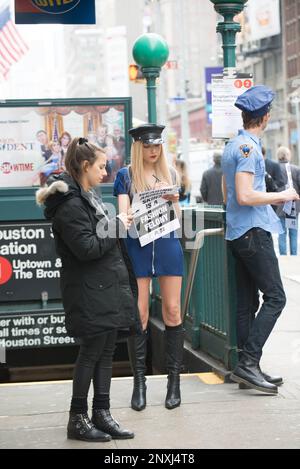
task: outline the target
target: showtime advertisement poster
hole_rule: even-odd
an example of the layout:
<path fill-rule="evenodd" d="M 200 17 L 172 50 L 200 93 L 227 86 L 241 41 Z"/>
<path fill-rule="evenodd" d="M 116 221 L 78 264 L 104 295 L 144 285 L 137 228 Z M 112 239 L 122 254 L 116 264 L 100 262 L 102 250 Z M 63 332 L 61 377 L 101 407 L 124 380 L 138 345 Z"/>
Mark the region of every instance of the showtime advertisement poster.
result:
<path fill-rule="evenodd" d="M 15 24 L 37 24 L 41 23 L 48 24 L 96 24 L 95 9 L 95 0 L 15 0 Z"/>
<path fill-rule="evenodd" d="M 103 149 L 107 157 L 107 175 L 102 182 L 113 182 L 117 171 L 124 165 L 126 149 L 125 134 L 125 105 L 96 105 L 36 107 L 0 107 L 0 188 L 27 187 L 44 185 L 52 174 L 59 174 L 65 170 L 65 159 L 69 143 L 75 137 L 85 137 L 91 142 Z"/>

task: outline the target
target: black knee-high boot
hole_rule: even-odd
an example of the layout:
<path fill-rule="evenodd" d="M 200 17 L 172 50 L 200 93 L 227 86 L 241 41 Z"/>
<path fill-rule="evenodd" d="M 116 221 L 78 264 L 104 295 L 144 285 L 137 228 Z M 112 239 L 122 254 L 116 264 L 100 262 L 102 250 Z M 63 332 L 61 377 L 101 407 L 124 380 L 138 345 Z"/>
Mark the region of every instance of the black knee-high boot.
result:
<path fill-rule="evenodd" d="M 166 326 L 165 334 L 166 354 L 166 364 L 168 373 L 167 396 L 166 394 L 165 407 L 168 409 L 172 409 L 179 406 L 181 402 L 180 387 L 180 372 L 182 371 L 183 363 L 184 330 L 182 323 L 178 326 L 172 327 Z"/>
<path fill-rule="evenodd" d="M 143 410 L 146 406 L 146 380 L 145 376 L 146 368 L 147 340 L 147 331 L 142 332 L 144 333 L 134 335 L 128 339 L 128 349 L 129 357 L 133 373 L 134 379 L 134 384 L 132 397 L 131 402 L 131 406 L 133 410 L 139 411 Z"/>

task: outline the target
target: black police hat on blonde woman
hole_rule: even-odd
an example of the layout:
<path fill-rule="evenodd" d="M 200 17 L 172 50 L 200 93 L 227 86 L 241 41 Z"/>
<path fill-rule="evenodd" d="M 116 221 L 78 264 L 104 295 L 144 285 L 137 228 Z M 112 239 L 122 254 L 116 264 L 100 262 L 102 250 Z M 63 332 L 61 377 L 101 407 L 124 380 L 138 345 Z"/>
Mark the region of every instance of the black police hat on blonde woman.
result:
<path fill-rule="evenodd" d="M 154 124 L 145 124 L 131 129 L 130 128 L 129 133 L 135 142 L 140 141 L 143 143 L 156 145 L 157 144 L 162 144 L 164 141 L 162 137 L 162 133 L 166 126 Z"/>

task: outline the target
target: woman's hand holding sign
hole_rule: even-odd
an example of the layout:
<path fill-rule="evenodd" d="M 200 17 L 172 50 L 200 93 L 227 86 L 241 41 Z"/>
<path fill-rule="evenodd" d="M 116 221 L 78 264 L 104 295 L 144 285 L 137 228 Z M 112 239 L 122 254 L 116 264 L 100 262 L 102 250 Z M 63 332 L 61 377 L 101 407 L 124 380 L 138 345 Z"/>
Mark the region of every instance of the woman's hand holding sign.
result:
<path fill-rule="evenodd" d="M 132 213 L 130 213 L 128 212 L 127 214 L 123 212 L 119 214 L 118 217 L 122 222 L 127 230 L 129 229 L 132 223 L 133 219 Z"/>
<path fill-rule="evenodd" d="M 168 195 L 163 196 L 163 198 L 167 200 L 168 201 L 170 201 L 176 203 L 179 201 L 179 193 L 176 194 Z"/>
<path fill-rule="evenodd" d="M 176 203 L 179 201 L 179 193 L 177 193 L 175 194 L 165 195 L 161 197 L 165 199 L 165 200 L 170 201 Z M 170 184 L 164 181 L 161 181 L 157 180 L 155 184 L 155 189 L 159 189 L 170 186 Z"/>

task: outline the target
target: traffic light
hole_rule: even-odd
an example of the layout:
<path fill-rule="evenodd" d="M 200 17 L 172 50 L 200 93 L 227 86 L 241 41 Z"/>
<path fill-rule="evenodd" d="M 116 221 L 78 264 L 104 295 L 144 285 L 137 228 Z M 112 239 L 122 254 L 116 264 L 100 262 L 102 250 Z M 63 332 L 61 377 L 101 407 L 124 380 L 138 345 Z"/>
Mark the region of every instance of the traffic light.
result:
<path fill-rule="evenodd" d="M 141 67 L 135 64 L 130 64 L 129 67 L 129 80 L 138 83 L 144 82 L 144 80 L 145 80 L 142 72 Z"/>

